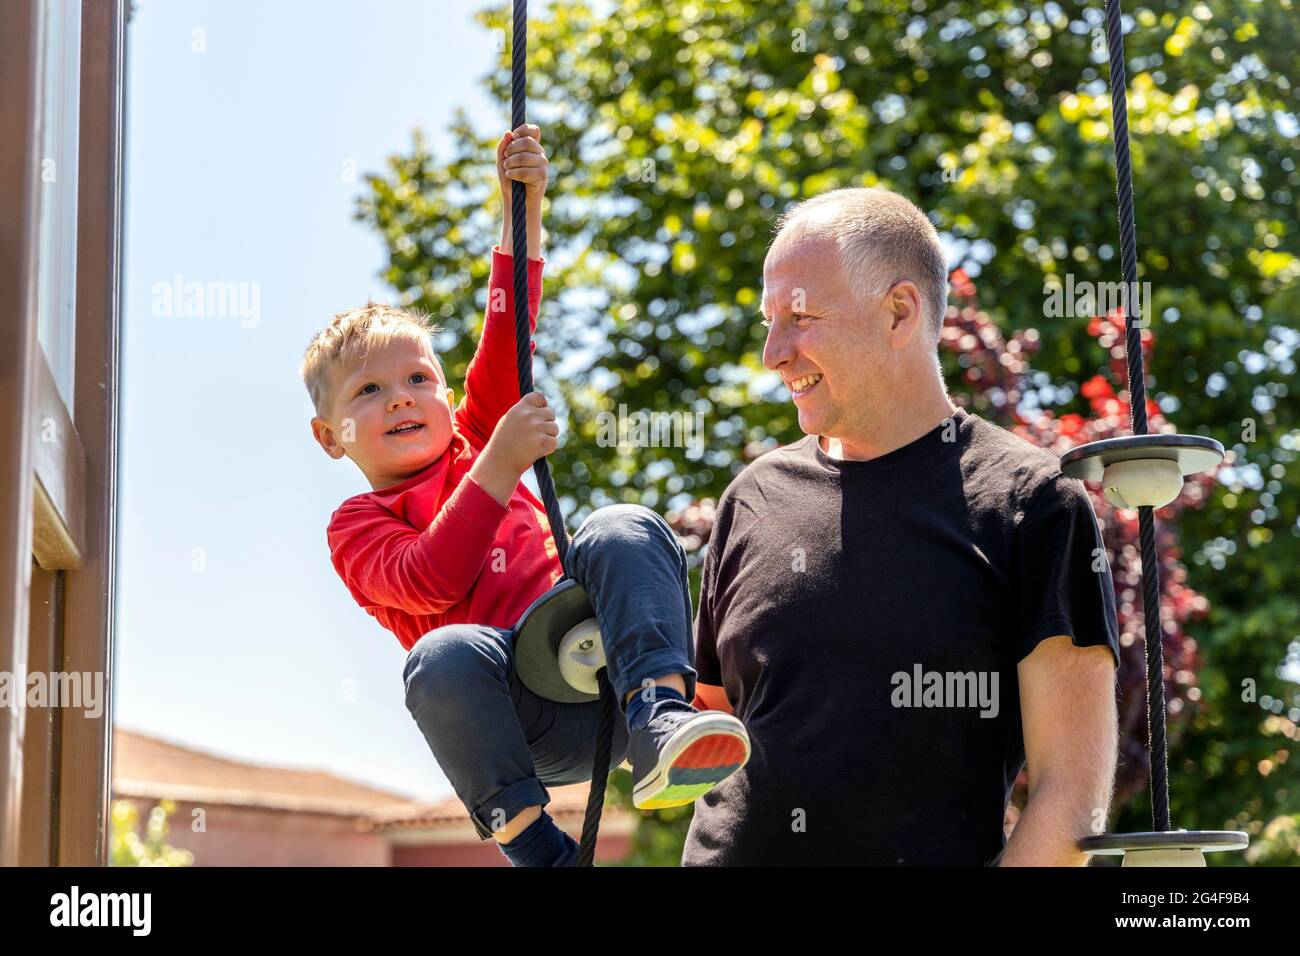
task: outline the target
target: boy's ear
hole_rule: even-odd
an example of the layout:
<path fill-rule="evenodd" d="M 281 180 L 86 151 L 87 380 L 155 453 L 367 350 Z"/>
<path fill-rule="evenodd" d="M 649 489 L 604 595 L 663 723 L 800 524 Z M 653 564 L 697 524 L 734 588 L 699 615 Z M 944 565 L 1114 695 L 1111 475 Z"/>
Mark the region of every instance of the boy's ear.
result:
<path fill-rule="evenodd" d="M 333 459 L 337 460 L 345 456 L 346 452 L 339 440 L 339 436 L 328 421 L 319 417 L 314 417 L 311 423 L 313 436 L 327 454 Z"/>

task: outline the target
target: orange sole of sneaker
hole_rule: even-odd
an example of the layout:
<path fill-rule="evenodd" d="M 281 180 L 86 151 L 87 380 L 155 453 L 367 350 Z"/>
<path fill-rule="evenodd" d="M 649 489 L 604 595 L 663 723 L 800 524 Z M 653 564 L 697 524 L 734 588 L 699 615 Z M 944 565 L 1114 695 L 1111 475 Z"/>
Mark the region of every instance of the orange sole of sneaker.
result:
<path fill-rule="evenodd" d="M 634 797 L 634 805 L 641 809 L 659 809 L 680 806 L 694 801 L 731 775 L 747 762 L 749 751 L 747 739 L 732 732 L 717 732 L 707 734 L 687 745 L 671 762 L 667 769 L 643 784 Z"/>

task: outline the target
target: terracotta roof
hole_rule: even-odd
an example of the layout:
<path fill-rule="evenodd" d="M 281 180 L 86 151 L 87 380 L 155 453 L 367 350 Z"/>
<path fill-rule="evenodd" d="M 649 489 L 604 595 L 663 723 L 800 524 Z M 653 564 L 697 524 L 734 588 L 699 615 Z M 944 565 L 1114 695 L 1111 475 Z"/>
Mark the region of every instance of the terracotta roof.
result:
<path fill-rule="evenodd" d="M 223 757 L 122 728 L 114 728 L 113 789 L 114 798 L 172 799 L 184 802 L 354 817 L 358 830 L 420 841 L 431 835 L 456 840 L 473 831 L 465 806 L 454 796 L 435 801 L 420 801 L 321 771 L 256 764 Z M 564 829 L 579 833 L 585 815 L 589 782 L 547 788 L 551 798 L 545 809 Z M 602 834 L 626 833 L 635 826 L 634 816 L 620 806 L 605 806 L 602 818 Z"/>
<path fill-rule="evenodd" d="M 406 796 L 353 781 L 323 771 L 256 764 L 223 757 L 125 729 L 115 728 L 112 776 L 114 797 L 167 798 L 188 802 L 359 817 L 367 817 L 377 811 L 396 813 L 420 805 Z"/>
<path fill-rule="evenodd" d="M 470 824 L 466 808 L 457 797 L 434 802 L 412 803 L 405 807 L 395 807 L 374 812 L 359 827 L 364 830 L 394 835 L 404 831 L 418 830 L 422 831 L 460 829 Z M 546 811 L 562 828 L 579 830 L 585 815 L 590 783 L 583 782 L 569 785 L 546 787 L 551 799 L 546 806 Z M 602 833 L 625 832 L 633 826 L 634 819 L 623 806 L 606 805 L 602 815 Z"/>

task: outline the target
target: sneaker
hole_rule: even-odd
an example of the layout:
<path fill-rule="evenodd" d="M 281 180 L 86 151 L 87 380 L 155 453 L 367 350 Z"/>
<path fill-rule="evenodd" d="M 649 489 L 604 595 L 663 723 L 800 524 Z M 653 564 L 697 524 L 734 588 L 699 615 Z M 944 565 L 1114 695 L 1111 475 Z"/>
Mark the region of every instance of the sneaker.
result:
<path fill-rule="evenodd" d="M 634 806 L 640 809 L 659 809 L 691 803 L 742 767 L 750 757 L 750 742 L 743 724 L 735 717 L 721 711 L 673 710 L 660 712 L 642 727 L 631 732 L 627 751 L 632 768 Z"/>

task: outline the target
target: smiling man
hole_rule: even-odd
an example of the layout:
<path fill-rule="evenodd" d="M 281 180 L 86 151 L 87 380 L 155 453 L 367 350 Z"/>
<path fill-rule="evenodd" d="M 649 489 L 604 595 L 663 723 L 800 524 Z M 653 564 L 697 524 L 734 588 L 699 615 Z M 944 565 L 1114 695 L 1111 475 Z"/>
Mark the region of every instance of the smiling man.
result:
<path fill-rule="evenodd" d="M 951 404 L 936 351 L 947 299 L 947 269 L 938 236 L 926 216 L 903 197 L 881 189 L 842 189 L 794 206 L 781 217 L 764 268 L 764 366 L 782 375 L 806 437 L 760 457 L 722 495 L 704 566 L 696 629 L 699 702 L 740 716 L 749 733 L 753 755 L 746 766 L 697 802 L 682 864 L 1082 865 L 1087 859 L 1074 845 L 1105 822 L 1116 755 L 1115 675 L 1118 653 L 1113 587 L 1091 504 L 1081 484 L 1061 476 L 1055 456 Z M 1011 839 L 1004 840 L 1003 819 L 1012 784 L 1022 766 L 1028 767 L 1029 799 Z"/>

